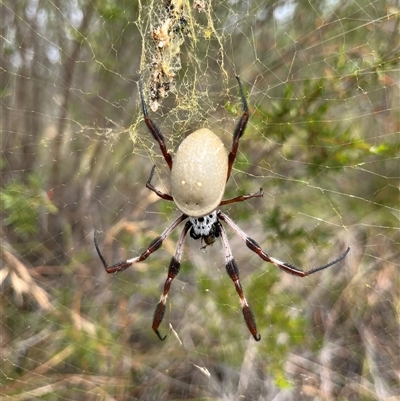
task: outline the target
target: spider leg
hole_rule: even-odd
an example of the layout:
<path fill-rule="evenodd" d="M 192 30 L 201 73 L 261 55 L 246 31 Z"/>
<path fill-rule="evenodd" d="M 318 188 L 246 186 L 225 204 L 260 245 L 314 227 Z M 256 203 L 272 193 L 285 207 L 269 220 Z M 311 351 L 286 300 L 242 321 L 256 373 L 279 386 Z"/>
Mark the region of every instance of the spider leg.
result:
<path fill-rule="evenodd" d="M 219 222 L 219 228 L 222 242 L 224 249 L 225 258 L 226 270 L 229 276 L 232 280 L 235 286 L 237 292 L 240 298 L 240 302 L 242 307 L 243 316 L 247 326 L 256 341 L 260 341 L 261 337 L 257 332 L 256 322 L 253 314 L 250 308 L 244 295 L 242 287 L 239 280 L 239 272 L 238 267 L 232 253 L 225 230 Z"/>
<path fill-rule="evenodd" d="M 180 268 L 180 262 L 183 250 L 184 240 L 186 236 L 188 231 L 191 228 L 192 224 L 189 220 L 185 225 L 178 241 L 175 253 L 170 262 L 168 270 L 168 275 L 164 285 L 164 289 L 159 302 L 154 313 L 152 328 L 160 340 L 163 341 L 167 336 L 162 337 L 159 332 L 158 328 L 162 321 L 164 316 L 167 297 L 170 289 L 171 284 L 174 279 L 179 272 Z"/>
<path fill-rule="evenodd" d="M 134 258 L 128 259 L 109 266 L 108 265 L 99 248 L 97 240 L 97 230 L 94 231 L 94 242 L 96 250 L 102 262 L 107 273 L 111 274 L 117 272 L 124 270 L 129 267 L 134 263 L 140 262 L 144 260 L 160 248 L 163 242 L 181 222 L 185 220 L 188 216 L 182 214 L 168 227 L 165 230 L 162 234 L 153 240 L 144 252 L 140 255 Z"/>
<path fill-rule="evenodd" d="M 148 116 L 148 112 L 146 104 L 144 98 L 143 90 L 143 86 L 141 76 L 139 76 L 139 90 L 141 101 L 142 110 L 144 117 L 145 122 L 154 139 L 158 142 L 159 146 L 164 157 L 170 169 L 172 168 L 172 158 L 170 154 L 167 149 L 164 138 L 159 129 Z"/>
<path fill-rule="evenodd" d="M 260 190 L 257 192 L 251 194 L 245 195 L 240 196 L 226 200 L 221 201 L 220 205 L 219 206 L 225 205 L 233 203 L 240 202 L 253 198 L 258 197 L 263 197 L 263 191 L 261 187 Z"/>
<path fill-rule="evenodd" d="M 165 200 L 172 201 L 173 201 L 173 197 L 170 195 L 162 192 L 155 188 L 151 183 L 151 181 L 153 177 L 156 165 L 153 165 L 149 178 L 146 184 L 146 187 L 155 193 L 161 198 Z"/>
<path fill-rule="evenodd" d="M 317 267 L 307 271 L 304 271 L 296 267 L 285 262 L 279 260 L 270 256 L 264 252 L 256 241 L 246 235 L 244 231 L 237 226 L 229 217 L 220 211 L 219 211 L 217 217 L 228 224 L 235 233 L 239 236 L 249 249 L 255 253 L 267 262 L 271 263 L 288 273 L 301 277 L 304 277 L 322 270 L 331 266 L 337 263 L 343 259 L 347 255 L 351 248 L 348 247 L 346 251 L 340 256 L 336 259 L 322 266 Z"/>
<path fill-rule="evenodd" d="M 236 126 L 233 136 L 233 140 L 232 147 L 231 151 L 228 156 L 228 167 L 227 180 L 229 179 L 234 161 L 235 160 L 239 144 L 239 141 L 245 130 L 249 117 L 249 113 L 247 101 L 245 97 L 241 81 L 239 77 L 240 76 L 236 76 L 237 81 L 238 81 L 241 98 L 242 101 L 243 113 L 241 117 Z"/>

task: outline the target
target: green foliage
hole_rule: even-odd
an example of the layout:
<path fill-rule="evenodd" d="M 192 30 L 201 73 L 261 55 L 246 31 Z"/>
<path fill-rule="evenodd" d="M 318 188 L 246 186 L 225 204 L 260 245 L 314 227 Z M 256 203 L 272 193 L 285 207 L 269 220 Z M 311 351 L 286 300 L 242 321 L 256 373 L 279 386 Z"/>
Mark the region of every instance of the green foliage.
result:
<path fill-rule="evenodd" d="M 297 1 L 289 18 L 278 20 L 283 2 L 171 2 L 111 0 L 89 1 L 11 2 L 1 7 L 5 48 L 1 56 L 2 80 L 0 84 L 3 186 L 0 191 L 3 228 L 1 270 L 2 395 L 15 399 L 107 399 L 130 400 L 202 399 L 206 400 L 283 398 L 291 400 L 395 398 L 400 392 L 393 356 L 397 349 L 399 291 L 398 256 L 399 243 L 398 214 L 399 186 L 398 11 L 391 2 L 323 2 Z M 161 332 L 169 337 L 161 343 L 151 329 L 153 313 L 162 292 L 181 227 L 164 241 L 162 248 L 143 261 L 118 274 L 107 275 L 93 246 L 93 228 L 99 229 L 99 245 L 110 263 L 139 254 L 179 214 L 173 203 L 158 199 L 144 187 L 154 160 L 162 171 L 153 184 L 167 192 L 169 172 L 156 144 L 144 125 L 137 94 L 137 74 L 156 75 L 152 56 L 161 54 L 168 41 L 154 47 L 154 29 L 161 28 L 157 11 L 173 4 L 185 6 L 188 31 L 179 50 L 169 98 L 151 116 L 165 137 L 170 152 L 189 131 L 203 124 L 229 139 L 242 109 L 234 74 L 240 74 L 250 109 L 250 121 L 241 142 L 225 198 L 251 193 L 263 186 L 265 196 L 223 208 L 268 254 L 307 269 L 333 259 L 348 244 L 352 250 L 342 263 L 305 279 L 295 278 L 262 261 L 227 229 L 246 298 L 253 310 L 262 341 L 256 343 L 246 329 L 236 289 L 225 271 L 220 241 L 202 251 L 200 242 L 187 237 L 179 275 L 172 282 Z M 48 298 L 48 309 L 38 306 L 39 290 L 33 297 L 32 279 Z M 21 303 L 16 303 L 12 293 L 21 292 Z M 163 59 L 163 75 L 172 61 Z"/>
<path fill-rule="evenodd" d="M 13 228 L 14 231 L 24 239 L 28 239 L 30 236 L 38 233 L 40 229 L 38 222 L 43 214 L 49 213 L 53 214 L 57 213 L 57 209 L 51 199 L 51 194 L 47 193 L 43 188 L 43 182 L 39 174 L 32 173 L 27 178 L 27 182 L 17 181 L 13 181 L 0 190 L 0 206 L 4 213 L 3 224 Z"/>

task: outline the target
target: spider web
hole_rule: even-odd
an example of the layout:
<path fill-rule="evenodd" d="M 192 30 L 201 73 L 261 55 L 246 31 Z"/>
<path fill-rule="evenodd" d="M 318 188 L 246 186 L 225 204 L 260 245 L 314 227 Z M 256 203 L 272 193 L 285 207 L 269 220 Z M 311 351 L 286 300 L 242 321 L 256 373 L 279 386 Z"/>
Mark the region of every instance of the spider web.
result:
<path fill-rule="evenodd" d="M 0 199 L 2 224 L 0 281 L 2 286 L 1 351 L 1 395 L 17 399 L 52 398 L 61 399 L 178 399 L 243 400 L 302 399 L 394 400 L 399 394 L 399 175 L 399 4 L 395 1 L 169 1 L 83 0 L 49 1 L 31 0 L 24 2 L 0 1 L 2 51 L 0 59 L 2 175 Z M 142 121 L 137 84 L 140 72 L 151 116 L 162 131 L 172 154 L 184 137 L 199 127 L 208 127 L 230 147 L 233 129 L 242 109 L 235 75 L 240 75 L 252 113 L 226 190 L 225 199 L 263 189 L 264 197 L 223 208 L 269 255 L 308 270 L 334 259 L 350 246 L 346 259 L 333 267 L 304 279 L 290 276 L 263 262 L 228 230 L 229 239 L 241 274 L 241 282 L 256 319 L 261 339 L 257 344 L 247 332 L 233 284 L 225 272 L 220 241 L 202 251 L 200 243 L 187 238 L 180 275 L 173 281 L 160 334 L 168 334 L 166 342 L 159 342 L 151 329 L 152 317 L 180 231 L 175 231 L 158 252 L 123 273 L 109 276 L 104 271 L 93 246 L 94 227 L 106 259 L 113 263 L 138 254 L 179 215 L 175 207 L 144 188 L 153 164 L 157 165 L 154 186 L 168 192 L 169 169 Z"/>

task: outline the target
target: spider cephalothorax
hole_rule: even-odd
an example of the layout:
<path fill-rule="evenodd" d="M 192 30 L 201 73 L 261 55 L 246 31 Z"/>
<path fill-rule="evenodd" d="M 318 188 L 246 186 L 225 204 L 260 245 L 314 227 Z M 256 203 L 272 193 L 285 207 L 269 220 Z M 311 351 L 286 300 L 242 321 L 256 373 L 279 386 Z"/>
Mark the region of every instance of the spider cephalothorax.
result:
<path fill-rule="evenodd" d="M 162 341 L 166 338 L 161 336 L 158 329 L 164 316 L 166 301 L 172 282 L 180 270 L 180 263 L 185 238 L 188 233 L 194 240 L 201 239 L 205 244 L 202 249 L 214 243 L 217 238 L 221 238 L 225 260 L 226 271 L 233 282 L 239 296 L 245 322 L 254 339 L 258 342 L 261 338 L 257 331 L 256 322 L 245 297 L 239 279 L 239 270 L 232 253 L 222 221 L 240 237 L 247 247 L 265 261 L 273 264 L 284 271 L 300 277 L 304 277 L 324 269 L 337 263 L 348 254 L 350 247 L 338 258 L 322 266 L 305 271 L 270 256 L 262 250 L 256 241 L 246 235 L 228 216 L 218 209 L 221 206 L 263 196 L 262 189 L 252 194 L 239 196 L 228 200 L 222 200 L 226 182 L 229 178 L 239 145 L 239 141 L 245 130 L 249 116 L 248 106 L 239 77 L 237 76 L 243 109 L 243 113 L 236 126 L 233 136 L 232 148 L 229 155 L 218 137 L 205 127 L 189 135 L 181 144 L 173 160 L 166 147 L 163 135 L 149 117 L 143 93 L 142 83 L 139 78 L 139 91 L 144 119 L 154 139 L 158 142 L 161 151 L 171 171 L 171 195 L 161 192 L 151 184 L 155 165 L 145 186 L 164 200 L 173 201 L 182 214 L 155 239 L 141 255 L 109 266 L 100 251 L 95 233 L 94 239 L 97 252 L 107 272 L 112 273 L 124 270 L 134 263 L 141 262 L 160 248 L 163 242 L 181 222 L 187 220 L 179 238 L 175 253 L 171 260 L 163 292 L 154 314 L 152 329 Z"/>
<path fill-rule="evenodd" d="M 217 216 L 217 212 L 215 211 L 207 215 L 196 218 L 190 216 L 189 220 L 192 226 L 190 232 L 190 237 L 196 240 L 201 238 L 201 239 L 205 244 L 205 246 L 201 248 L 205 248 L 209 245 L 212 245 L 219 236 L 220 232 Z"/>

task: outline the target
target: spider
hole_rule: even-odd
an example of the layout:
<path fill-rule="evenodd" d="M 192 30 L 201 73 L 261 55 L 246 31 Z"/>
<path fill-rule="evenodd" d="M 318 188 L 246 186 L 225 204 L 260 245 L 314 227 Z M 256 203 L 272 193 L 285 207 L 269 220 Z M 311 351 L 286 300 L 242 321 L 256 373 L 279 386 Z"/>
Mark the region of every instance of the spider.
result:
<path fill-rule="evenodd" d="M 167 336 L 162 337 L 158 329 L 164 317 L 167 298 L 172 282 L 179 272 L 185 237 L 189 234 L 191 238 L 205 242 L 204 248 L 214 243 L 217 238 L 221 239 L 224 253 L 226 270 L 233 283 L 238 294 L 245 322 L 254 339 L 258 341 L 262 338 L 258 332 L 254 316 L 246 299 L 239 280 L 239 269 L 234 259 L 225 229 L 221 222 L 225 223 L 238 235 L 248 248 L 265 261 L 271 263 L 284 271 L 300 277 L 305 277 L 334 265 L 343 259 L 349 251 L 350 247 L 338 258 L 322 266 L 306 271 L 272 257 L 263 251 L 257 242 L 240 229 L 233 220 L 220 210 L 221 206 L 264 196 L 262 189 L 257 192 L 222 201 L 226 183 L 230 176 L 239 145 L 239 141 L 244 133 L 249 117 L 248 106 L 240 78 L 236 76 L 239 87 L 243 111 L 234 131 L 232 148 L 228 155 L 222 141 L 208 129 L 202 128 L 187 136 L 180 145 L 173 160 L 167 149 L 164 138 L 160 131 L 149 117 L 144 97 L 141 78 L 139 78 L 139 93 L 145 122 L 154 139 L 158 143 L 163 156 L 171 171 L 171 195 L 158 190 L 151 183 L 155 169 L 153 165 L 146 187 L 164 200 L 173 201 L 182 214 L 159 236 L 153 240 L 144 252 L 138 256 L 109 266 L 99 248 L 95 230 L 94 237 L 95 247 L 107 273 L 115 273 L 126 269 L 134 263 L 143 261 L 160 248 L 163 242 L 179 224 L 187 220 L 180 235 L 174 255 L 169 263 L 168 274 L 161 297 L 154 314 L 152 328 L 160 340 L 164 341 Z"/>

